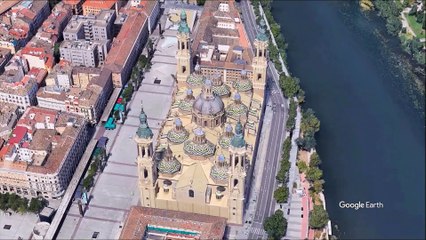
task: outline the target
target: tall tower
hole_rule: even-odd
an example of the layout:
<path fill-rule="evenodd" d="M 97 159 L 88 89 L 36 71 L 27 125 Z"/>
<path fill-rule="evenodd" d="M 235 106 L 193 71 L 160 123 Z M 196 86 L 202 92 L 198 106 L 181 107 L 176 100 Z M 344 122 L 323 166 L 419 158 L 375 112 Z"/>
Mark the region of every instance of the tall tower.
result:
<path fill-rule="evenodd" d="M 235 224 L 243 224 L 243 216 L 245 197 L 245 179 L 247 166 L 248 162 L 246 160 L 246 143 L 244 139 L 244 135 L 243 126 L 239 120 L 235 128 L 235 134 L 232 138 L 230 144 L 229 150 L 230 156 L 229 160 L 230 170 L 229 185 L 230 193 L 230 197 L 228 205 L 229 209 L 229 214 L 228 221 Z"/>
<path fill-rule="evenodd" d="M 191 59 L 190 44 L 190 30 L 187 23 L 187 17 L 186 13 L 183 9 L 179 17 L 181 18 L 178 30 L 177 38 L 178 40 L 178 49 L 176 57 L 177 59 L 177 75 L 178 87 L 182 87 L 186 85 L 186 81 L 190 74 L 191 70 L 191 64 L 190 57 Z"/>
<path fill-rule="evenodd" d="M 269 40 L 265 32 L 265 23 L 263 18 L 260 23 L 260 27 L 259 32 L 254 42 L 255 48 L 255 54 L 252 65 L 253 69 L 253 88 L 255 93 L 263 97 L 265 89 L 266 83 L 267 56 L 268 40 Z"/>
<path fill-rule="evenodd" d="M 141 205 L 145 207 L 155 207 L 155 183 L 158 175 L 157 172 L 157 168 L 153 158 L 153 135 L 152 131 L 149 127 L 147 121 L 147 116 L 144 111 L 141 105 L 141 112 L 139 117 L 140 125 L 134 138 L 135 142 L 137 143 L 138 155 L 137 159 L 139 180 L 139 188 L 141 196 L 140 197 Z"/>

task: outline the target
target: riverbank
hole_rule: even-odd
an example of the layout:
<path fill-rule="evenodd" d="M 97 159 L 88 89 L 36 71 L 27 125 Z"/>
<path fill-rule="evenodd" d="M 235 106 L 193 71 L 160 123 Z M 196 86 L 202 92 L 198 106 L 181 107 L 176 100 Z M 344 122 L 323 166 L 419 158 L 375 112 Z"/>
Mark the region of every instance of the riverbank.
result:
<path fill-rule="evenodd" d="M 289 46 L 287 50 L 287 62 L 292 74 L 301 78 L 300 85 L 306 92 L 306 102 L 303 107 L 315 109 L 315 113 L 321 121 L 321 130 L 315 136 L 318 142 L 316 149 L 321 157 L 327 210 L 334 224 L 339 228 L 332 233 L 343 239 L 411 239 L 424 237 L 424 166 L 425 152 L 424 119 L 410 101 L 408 87 L 404 87 L 411 79 L 403 73 L 404 65 L 398 65 L 400 47 L 399 38 L 390 36 L 386 31 L 386 23 L 375 14 L 361 13 L 358 2 L 342 1 L 274 1 L 272 11 L 274 16 L 282 29 Z M 339 201 L 352 202 L 382 202 L 385 207 L 374 209 L 344 209 L 339 206 Z"/>

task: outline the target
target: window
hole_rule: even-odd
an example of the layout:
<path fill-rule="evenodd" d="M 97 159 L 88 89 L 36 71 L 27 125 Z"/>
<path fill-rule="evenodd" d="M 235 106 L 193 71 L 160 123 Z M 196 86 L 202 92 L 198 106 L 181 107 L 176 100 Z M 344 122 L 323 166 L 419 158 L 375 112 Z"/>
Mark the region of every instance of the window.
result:
<path fill-rule="evenodd" d="M 100 232 L 95 232 L 92 234 L 92 238 L 95 239 L 98 237 L 99 233 Z"/>
<path fill-rule="evenodd" d="M 237 187 L 238 184 L 238 180 L 236 179 L 234 179 L 234 185 L 233 183 L 234 188 Z"/>
<path fill-rule="evenodd" d="M 144 169 L 144 177 L 145 179 L 148 178 L 148 173 L 147 169 Z"/>
<path fill-rule="evenodd" d="M 189 197 L 194 198 L 194 191 L 193 190 L 189 190 Z"/>

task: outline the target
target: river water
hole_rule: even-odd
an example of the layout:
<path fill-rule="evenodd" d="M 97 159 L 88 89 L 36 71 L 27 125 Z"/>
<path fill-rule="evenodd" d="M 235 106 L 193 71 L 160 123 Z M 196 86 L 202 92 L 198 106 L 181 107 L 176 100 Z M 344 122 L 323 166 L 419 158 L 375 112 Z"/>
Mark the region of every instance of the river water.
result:
<path fill-rule="evenodd" d="M 339 228 L 333 232 L 340 238 L 374 239 L 383 238 L 407 239 L 424 237 L 425 211 L 425 146 L 424 96 L 416 96 L 409 83 L 411 79 L 404 69 L 408 68 L 395 60 L 404 57 L 400 50 L 397 38 L 389 36 L 384 29 L 385 23 L 373 13 L 363 14 L 356 2 L 342 1 L 274 1 L 273 12 L 289 45 L 287 59 L 290 72 L 301 80 L 301 85 L 306 93 L 306 106 L 314 109 L 321 122 L 321 130 L 317 137 L 318 143 L 317 149 L 323 161 L 321 167 L 324 172 L 326 202 L 328 211 L 333 222 Z M 339 207 L 339 201 L 352 202 L 382 202 L 385 207 L 374 209 L 343 209 Z"/>

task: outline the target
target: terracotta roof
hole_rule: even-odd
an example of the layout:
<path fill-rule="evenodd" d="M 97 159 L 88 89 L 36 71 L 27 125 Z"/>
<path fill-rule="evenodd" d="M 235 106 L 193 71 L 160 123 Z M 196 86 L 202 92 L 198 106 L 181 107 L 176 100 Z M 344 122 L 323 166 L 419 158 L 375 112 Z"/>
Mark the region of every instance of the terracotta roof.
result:
<path fill-rule="evenodd" d="M 199 26 L 197 30 L 193 35 L 194 40 L 192 45 L 193 53 L 195 54 L 205 51 L 202 47 L 204 45 L 215 47 L 219 45 L 228 45 L 229 49 L 226 56 L 226 59 L 222 61 L 218 61 L 214 59 L 210 61 L 201 61 L 201 66 L 213 67 L 231 69 L 240 69 L 251 70 L 251 65 L 253 56 L 247 35 L 245 31 L 244 26 L 241 22 L 236 22 L 234 20 L 234 18 L 240 18 L 239 13 L 235 5 L 234 1 L 227 1 L 229 8 L 229 12 L 222 12 L 218 10 L 220 1 L 206 1 L 202 14 L 199 21 Z M 222 21 L 235 22 L 235 24 L 235 29 L 230 29 L 217 27 L 218 21 Z M 237 54 L 232 51 L 237 46 L 242 48 L 241 62 L 238 59 Z"/>
<path fill-rule="evenodd" d="M 148 225 L 164 228 L 168 228 L 185 230 L 198 233 L 197 239 L 223 239 L 226 226 L 226 219 L 224 218 L 212 216 L 193 213 L 180 212 L 176 211 L 151 208 L 137 206 L 133 206 L 130 210 L 129 214 L 119 239 L 143 239 Z"/>
<path fill-rule="evenodd" d="M 126 63 L 126 61 L 132 50 L 136 40 L 147 18 L 144 14 L 138 12 L 130 15 L 127 20 L 123 25 L 118 35 L 112 44 L 111 50 L 108 54 L 105 64 L 107 68 L 114 72 L 119 72 L 123 67 Z"/>
<path fill-rule="evenodd" d="M 83 8 L 87 8 L 88 7 L 98 9 L 102 9 L 107 10 L 113 8 L 114 4 L 119 0 L 86 0 L 83 4 Z"/>
<path fill-rule="evenodd" d="M 17 126 L 12 132 L 12 136 L 9 140 L 8 143 L 11 144 L 17 144 L 21 142 L 25 136 L 27 134 L 28 130 L 27 128 L 21 126 Z"/>

